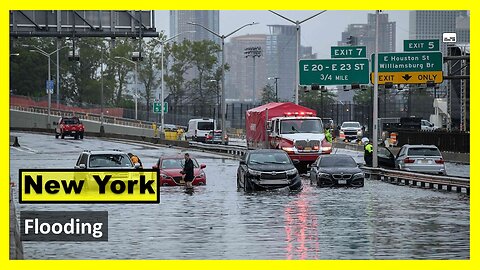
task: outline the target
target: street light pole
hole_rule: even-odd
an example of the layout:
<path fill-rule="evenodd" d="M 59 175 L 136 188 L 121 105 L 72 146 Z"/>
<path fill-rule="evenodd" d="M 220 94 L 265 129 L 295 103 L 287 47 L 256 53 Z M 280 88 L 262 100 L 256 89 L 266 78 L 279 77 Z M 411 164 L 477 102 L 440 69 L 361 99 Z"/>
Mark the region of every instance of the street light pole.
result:
<path fill-rule="evenodd" d="M 298 106 L 299 100 L 299 65 L 300 37 L 300 25 L 305 22 L 327 11 L 325 10 L 321 11 L 316 14 L 301 21 L 295 20 L 297 21 L 294 21 L 282 15 L 271 10 L 268 10 L 272 13 L 296 25 L 296 42 L 297 46 L 296 51 L 295 76 L 295 104 L 297 104 Z"/>
<path fill-rule="evenodd" d="M 138 66 L 137 62 L 134 62 L 135 66 L 135 76 L 134 80 L 135 86 L 135 120 L 138 120 L 138 86 L 137 82 L 138 70 Z"/>
<path fill-rule="evenodd" d="M 138 66 L 137 62 L 131 60 L 127 58 L 119 56 L 116 56 L 113 58 L 118 59 L 122 59 L 131 63 L 134 64 L 135 68 L 134 81 L 135 87 L 134 91 L 135 111 L 135 120 L 138 120 L 138 105 L 137 98 L 138 92 L 137 88 L 138 88 L 137 82 Z"/>
<path fill-rule="evenodd" d="M 34 50 L 30 50 L 30 51 L 39 53 L 47 57 L 48 61 L 48 81 L 51 81 L 51 55 L 59 51 L 64 48 L 66 48 L 69 46 L 65 46 L 57 49 L 50 53 L 48 53 L 36 46 L 30 45 L 22 45 L 25 47 L 31 47 L 35 48 Z M 48 112 L 47 119 L 47 128 L 50 128 L 51 107 L 51 94 L 50 89 L 47 89 L 48 93 L 48 107 L 47 114 Z M 57 86 L 57 95 L 58 95 L 58 91 L 59 89 Z M 58 79 L 58 70 L 57 72 L 57 77 Z M 58 63 L 57 65 L 57 71 L 58 69 Z M 57 85 L 59 83 L 57 79 Z M 58 61 L 58 56 L 57 59 Z"/>
<path fill-rule="evenodd" d="M 375 54 L 374 59 L 375 57 L 374 63 L 375 61 L 374 70 L 374 86 L 373 109 L 373 133 L 372 137 L 373 143 L 373 153 L 372 164 L 373 168 L 378 167 L 378 158 L 377 153 L 378 145 L 378 56 L 379 50 L 378 46 L 379 40 L 379 10 L 376 10 L 376 20 L 375 43 Z"/>
<path fill-rule="evenodd" d="M 189 24 L 201 27 L 207 31 L 211 33 L 221 39 L 222 59 L 222 90 L 221 88 L 222 98 L 221 110 L 222 116 L 222 122 L 221 126 L 222 132 L 222 144 L 226 143 L 225 142 L 226 128 L 226 123 L 225 125 L 226 119 L 225 120 L 226 115 L 226 109 L 225 86 L 225 51 L 224 44 L 225 39 L 240 30 L 248 26 L 259 24 L 255 22 L 246 24 L 240 27 L 227 35 L 221 35 L 209 29 L 202 25 L 195 23 L 191 22 L 187 22 L 187 24 Z"/>
<path fill-rule="evenodd" d="M 277 103 L 278 101 L 278 81 L 279 77 L 270 77 L 266 79 L 270 80 L 274 79 L 275 81 L 275 99 Z"/>
<path fill-rule="evenodd" d="M 160 134 L 164 134 L 164 116 L 165 118 L 164 109 L 164 48 L 165 44 L 174 39 L 182 34 L 187 33 L 193 33 L 196 31 L 186 31 L 177 34 L 165 40 L 160 42 L 161 48 L 161 96 L 159 101 L 161 102 L 161 125 Z M 158 93 L 156 94 L 157 98 L 158 98 Z"/>

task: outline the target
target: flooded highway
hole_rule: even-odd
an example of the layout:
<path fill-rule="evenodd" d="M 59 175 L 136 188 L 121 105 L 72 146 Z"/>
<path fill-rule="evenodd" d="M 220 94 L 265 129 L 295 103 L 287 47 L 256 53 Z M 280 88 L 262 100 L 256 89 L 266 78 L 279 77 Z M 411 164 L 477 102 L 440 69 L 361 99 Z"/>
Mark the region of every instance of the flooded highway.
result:
<path fill-rule="evenodd" d="M 206 164 L 207 186 L 196 187 L 193 195 L 185 194 L 181 187 L 161 187 L 161 204 L 17 204 L 17 211 L 31 210 L 36 211 L 109 211 L 109 231 L 108 242 L 23 242 L 25 259 L 470 259 L 470 199 L 467 195 L 393 185 L 373 180 L 366 180 L 364 188 L 331 188 L 321 189 L 310 186 L 306 176 L 303 181 L 304 187 L 299 193 L 282 190 L 270 192 L 245 193 L 236 191 L 236 172 L 239 161 L 214 154 L 199 152 L 189 149 L 189 153 L 201 163 Z M 136 154 L 141 158 L 145 168 L 151 167 L 161 155 L 176 155 L 186 152 L 185 150 L 99 139 L 95 138 L 57 140 L 51 135 L 11 133 L 19 138 L 21 148 L 10 147 L 10 174 L 12 182 L 18 182 L 18 170 L 22 168 L 72 168 L 83 149 L 98 150 L 118 149 Z M 344 150 L 339 152 L 352 154 L 358 161 L 362 159 L 361 154 Z"/>

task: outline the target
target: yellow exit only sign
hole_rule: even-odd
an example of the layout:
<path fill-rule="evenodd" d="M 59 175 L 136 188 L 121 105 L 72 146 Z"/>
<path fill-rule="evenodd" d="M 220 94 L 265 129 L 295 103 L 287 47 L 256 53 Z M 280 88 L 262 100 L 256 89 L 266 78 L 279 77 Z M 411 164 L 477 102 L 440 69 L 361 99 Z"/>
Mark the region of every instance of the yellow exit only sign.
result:
<path fill-rule="evenodd" d="M 428 82 L 441 83 L 443 82 L 443 71 L 425 71 L 423 72 L 378 72 L 378 84 L 384 84 L 388 82 L 395 84 L 424 84 Z M 373 71 L 370 75 L 370 79 L 372 84 L 374 83 L 374 75 Z"/>

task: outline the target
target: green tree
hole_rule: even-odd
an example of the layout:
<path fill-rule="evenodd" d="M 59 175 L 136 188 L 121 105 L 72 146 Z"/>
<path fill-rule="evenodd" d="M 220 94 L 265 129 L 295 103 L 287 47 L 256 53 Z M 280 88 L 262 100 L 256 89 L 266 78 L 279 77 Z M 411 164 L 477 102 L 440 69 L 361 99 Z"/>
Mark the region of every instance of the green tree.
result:
<path fill-rule="evenodd" d="M 191 80 L 192 90 L 189 96 L 192 98 L 193 103 L 198 104 L 207 105 L 212 104 L 212 100 L 214 100 L 211 88 L 205 86 L 206 82 L 213 77 L 218 61 L 217 55 L 221 51 L 220 46 L 212 41 L 205 40 L 193 42 L 191 47 L 192 57 L 192 67 L 197 73 L 197 77 Z M 200 106 L 202 115 L 204 112 L 205 106 Z"/>
<path fill-rule="evenodd" d="M 261 97 L 261 101 L 262 105 L 265 104 L 276 101 L 276 96 L 274 87 L 270 84 L 268 84 L 262 88 Z"/>
<path fill-rule="evenodd" d="M 147 42 L 144 42 L 143 49 L 142 51 L 144 59 L 139 66 L 139 80 L 143 83 L 145 91 L 142 95 L 146 99 L 147 115 L 148 120 L 151 109 L 151 100 L 153 99 L 154 95 L 153 91 L 157 89 L 160 84 L 160 80 L 158 79 L 160 66 L 159 67 L 160 51 L 159 53 L 160 45 L 160 40 L 156 39 L 151 39 Z"/>
<path fill-rule="evenodd" d="M 316 110 L 319 117 L 324 117 L 327 112 L 326 108 L 327 108 L 332 104 L 336 103 L 336 96 L 334 93 L 327 91 L 321 91 L 313 90 L 308 92 L 303 91 L 299 91 L 299 104 L 306 107 Z"/>
<path fill-rule="evenodd" d="M 191 42 L 188 40 L 183 40 L 183 42 L 170 44 L 165 45 L 165 59 L 171 59 L 173 63 L 168 70 L 166 74 L 164 74 L 164 79 L 165 85 L 169 90 L 172 102 L 172 106 L 176 107 L 179 105 L 186 92 L 186 81 L 185 76 L 192 65 L 191 61 L 192 55 L 191 48 Z M 166 69 L 168 61 L 164 61 L 164 68 Z"/>

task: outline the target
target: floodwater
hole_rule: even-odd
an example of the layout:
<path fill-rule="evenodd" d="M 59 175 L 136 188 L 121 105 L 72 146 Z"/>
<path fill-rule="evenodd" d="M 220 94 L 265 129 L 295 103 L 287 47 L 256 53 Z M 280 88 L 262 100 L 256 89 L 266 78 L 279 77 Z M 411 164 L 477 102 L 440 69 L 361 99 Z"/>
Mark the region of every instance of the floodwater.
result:
<path fill-rule="evenodd" d="M 161 187 L 161 204 L 82 204 L 48 205 L 16 204 L 17 210 L 109 211 L 109 242 L 23 242 L 25 259 L 470 259 L 470 199 L 468 195 L 394 185 L 374 180 L 367 180 L 363 188 L 332 188 L 321 189 L 310 185 L 305 176 L 303 191 L 293 193 L 286 190 L 267 192 L 247 193 L 236 191 L 236 173 L 238 161 L 218 155 L 191 150 L 187 151 L 201 163 L 206 164 L 207 186 L 196 187 L 193 195 L 185 194 L 181 187 Z M 11 182 L 18 182 L 18 168 L 72 168 L 83 149 L 117 149 L 138 154 L 146 167 L 152 166 L 160 155 L 184 154 L 185 150 L 88 138 L 81 140 L 56 140 L 53 135 L 15 133 L 20 139 L 21 148 L 10 148 Z"/>

